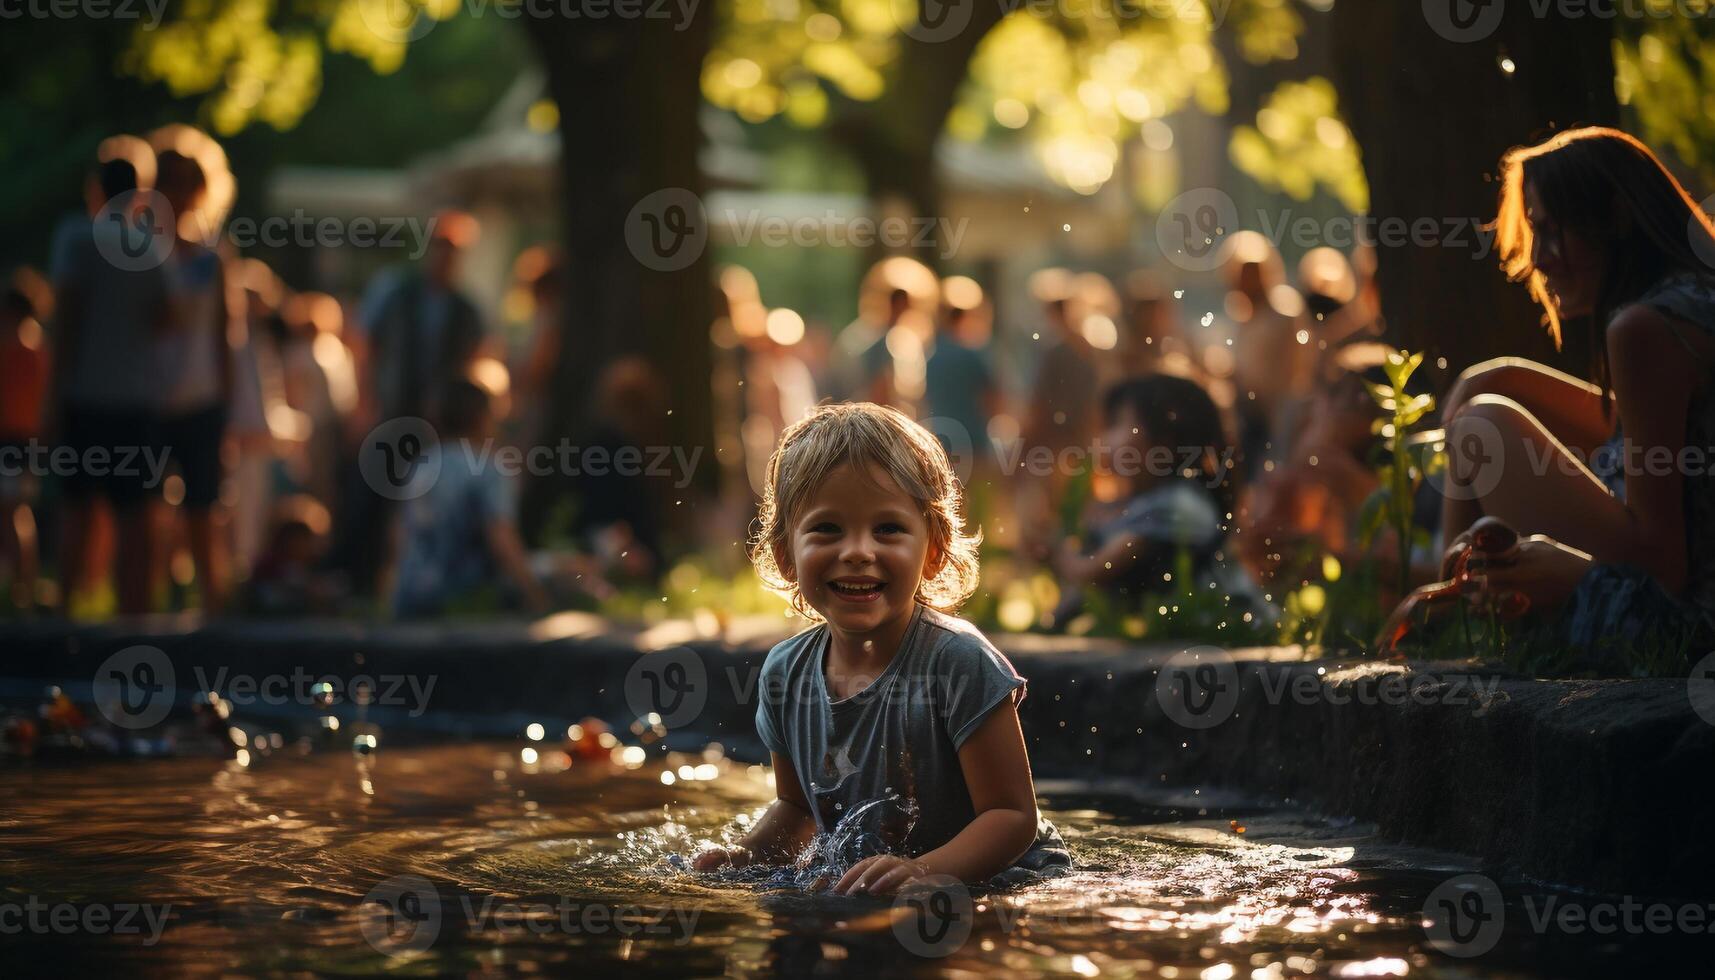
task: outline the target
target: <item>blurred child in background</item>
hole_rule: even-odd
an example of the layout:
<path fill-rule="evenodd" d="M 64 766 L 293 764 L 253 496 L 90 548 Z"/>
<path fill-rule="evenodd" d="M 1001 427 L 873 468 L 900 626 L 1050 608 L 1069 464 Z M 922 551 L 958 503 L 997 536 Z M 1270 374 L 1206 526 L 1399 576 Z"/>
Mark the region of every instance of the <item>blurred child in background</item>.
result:
<path fill-rule="evenodd" d="M 1249 592 L 1247 584 L 1226 566 L 1222 549 L 1232 506 L 1230 443 L 1216 407 L 1204 389 L 1191 380 L 1159 373 L 1126 381 L 1107 391 L 1103 406 L 1107 477 L 1117 483 L 1117 494 L 1099 494 L 1085 510 L 1079 537 L 1062 541 L 1053 561 L 1066 589 L 1054 620 L 1062 625 L 1081 610 L 1090 591 L 1095 589 L 1131 609 L 1146 595 L 1179 589 L 1169 580 L 1184 553 L 1197 583 L 1215 580 L 1229 596 Z"/>
<path fill-rule="evenodd" d="M 393 614 L 405 618 L 435 615 L 477 599 L 496 581 L 504 583 L 502 601 L 513 602 L 532 612 L 546 612 L 548 595 L 533 572 L 517 526 L 514 488 L 483 445 L 495 435 L 497 420 L 489 393 L 473 381 L 461 380 L 446 386 L 439 416 L 440 442 L 427 448 L 418 472 L 438 474 L 424 493 L 404 502 L 401 527 L 402 544 L 392 599 Z"/>

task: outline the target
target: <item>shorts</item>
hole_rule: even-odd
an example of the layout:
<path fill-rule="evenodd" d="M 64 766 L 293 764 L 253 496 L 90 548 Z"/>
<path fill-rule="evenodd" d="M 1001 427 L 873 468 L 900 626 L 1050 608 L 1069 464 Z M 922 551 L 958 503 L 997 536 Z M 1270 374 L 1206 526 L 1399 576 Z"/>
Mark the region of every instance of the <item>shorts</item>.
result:
<path fill-rule="evenodd" d="M 158 423 L 158 444 L 166 453 L 167 467 L 177 469 L 184 484 L 183 507 L 195 510 L 207 509 L 218 501 L 223 475 L 221 452 L 227 412 L 224 405 L 217 404 L 207 408 L 163 418 Z"/>
<path fill-rule="evenodd" d="M 136 506 L 158 489 L 149 458 L 156 458 L 157 433 L 154 417 L 144 409 L 81 408 L 67 405 L 64 415 L 60 447 L 72 449 L 73 457 L 70 470 L 60 473 L 64 496 L 69 501 L 78 502 L 96 498 L 107 499 L 117 510 Z"/>

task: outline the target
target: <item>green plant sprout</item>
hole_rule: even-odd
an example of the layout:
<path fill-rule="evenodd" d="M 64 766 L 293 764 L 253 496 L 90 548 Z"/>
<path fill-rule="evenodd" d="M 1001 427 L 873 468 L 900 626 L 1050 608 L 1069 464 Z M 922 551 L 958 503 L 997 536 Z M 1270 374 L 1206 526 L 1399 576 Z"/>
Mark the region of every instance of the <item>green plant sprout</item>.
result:
<path fill-rule="evenodd" d="M 1383 414 L 1373 424 L 1373 431 L 1383 438 L 1388 456 L 1378 470 L 1382 485 L 1366 504 L 1360 527 L 1360 543 L 1368 549 L 1376 534 L 1384 527 L 1392 529 L 1399 544 L 1398 594 L 1402 597 L 1410 591 L 1410 558 L 1414 544 L 1427 540 L 1427 535 L 1413 527 L 1414 496 L 1430 465 L 1415 458 L 1425 443 L 1409 439 L 1413 427 L 1435 408 L 1435 397 L 1427 393 L 1412 395 L 1407 389 L 1408 381 L 1422 363 L 1423 354 L 1390 349 L 1382 366 L 1388 381 L 1384 384 L 1365 380 L 1365 384 Z"/>

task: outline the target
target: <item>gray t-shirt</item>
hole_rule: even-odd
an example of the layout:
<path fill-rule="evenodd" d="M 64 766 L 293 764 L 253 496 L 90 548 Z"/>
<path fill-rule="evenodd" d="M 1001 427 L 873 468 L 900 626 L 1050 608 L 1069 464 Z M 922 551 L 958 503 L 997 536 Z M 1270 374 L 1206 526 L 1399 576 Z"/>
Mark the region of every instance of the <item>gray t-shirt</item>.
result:
<path fill-rule="evenodd" d="M 122 233 L 112 222 L 99 218 L 75 231 L 68 231 L 55 243 L 56 287 L 76 293 L 82 313 L 78 323 L 65 325 L 76 332 L 74 359 L 70 364 L 63 399 L 76 408 L 116 411 L 148 411 L 154 401 L 156 379 L 149 366 L 152 339 L 168 305 L 168 282 L 164 268 L 123 252 Z M 121 268 L 107 258 L 112 254 L 135 260 L 136 267 Z"/>
<path fill-rule="evenodd" d="M 919 604 L 893 661 L 867 688 L 843 700 L 831 702 L 823 671 L 830 632 L 823 623 L 776 645 L 765 660 L 759 690 L 757 729 L 766 747 L 791 759 L 821 834 L 834 834 L 847 861 L 885 852 L 917 857 L 947 843 L 976 817 L 957 751 L 996 707 L 1015 697 L 1022 701 L 1026 681 L 977 629 L 962 620 Z M 1068 862 L 1063 843 L 1051 823 L 1039 817 L 1038 841 L 1017 865 L 1037 870 Z"/>

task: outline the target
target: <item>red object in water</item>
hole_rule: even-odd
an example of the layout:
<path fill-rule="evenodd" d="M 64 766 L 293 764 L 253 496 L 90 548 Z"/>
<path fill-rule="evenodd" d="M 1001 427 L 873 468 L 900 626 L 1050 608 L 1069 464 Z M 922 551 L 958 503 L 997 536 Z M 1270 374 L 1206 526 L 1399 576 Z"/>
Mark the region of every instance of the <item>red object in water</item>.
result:
<path fill-rule="evenodd" d="M 609 759 L 612 745 L 616 744 L 606 724 L 599 719 L 591 717 L 587 717 L 569 729 L 565 749 L 574 760 L 596 761 Z"/>
<path fill-rule="evenodd" d="M 5 741 L 12 752 L 27 757 L 34 754 L 38 735 L 37 726 L 32 719 L 17 717 L 8 720 L 4 733 Z"/>
<path fill-rule="evenodd" d="M 55 687 L 50 696 L 50 700 L 41 707 L 41 714 L 46 728 L 53 731 L 68 732 L 81 731 L 87 724 L 86 719 L 82 712 L 62 691 Z"/>

